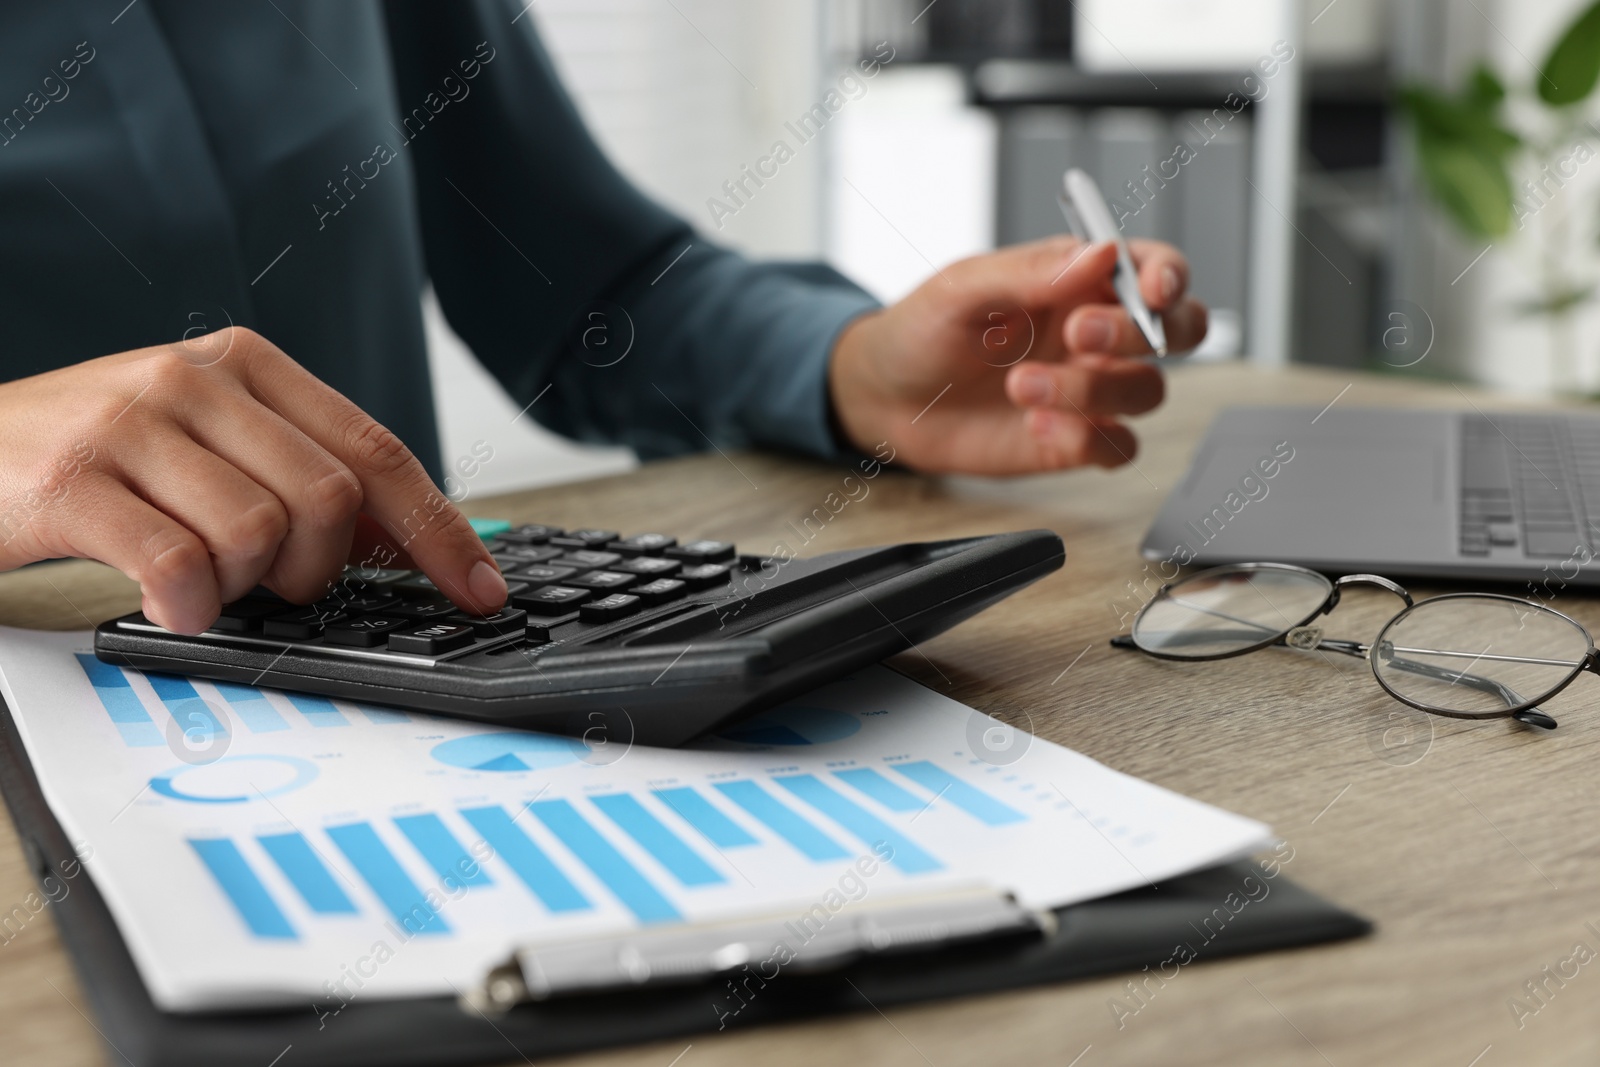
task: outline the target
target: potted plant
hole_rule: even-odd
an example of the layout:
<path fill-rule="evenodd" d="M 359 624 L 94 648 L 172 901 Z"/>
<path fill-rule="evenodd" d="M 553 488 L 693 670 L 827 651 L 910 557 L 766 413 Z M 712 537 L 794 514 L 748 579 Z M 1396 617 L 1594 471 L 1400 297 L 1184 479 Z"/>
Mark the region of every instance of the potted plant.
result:
<path fill-rule="evenodd" d="M 1559 36 L 1528 86 L 1519 91 L 1535 103 L 1519 112 L 1529 119 L 1519 128 L 1510 121 L 1506 84 L 1485 64 L 1479 63 L 1458 90 L 1450 92 L 1418 84 L 1403 87 L 1398 100 L 1410 123 L 1420 170 L 1429 193 L 1466 237 L 1490 244 L 1537 225 L 1539 236 L 1534 295 L 1513 305 L 1517 313 L 1547 318 L 1552 352 L 1552 380 L 1559 389 L 1575 387 L 1573 312 L 1596 295 L 1596 280 L 1585 272 L 1581 255 L 1595 235 L 1586 240 L 1573 233 L 1561 192 L 1598 153 L 1591 143 L 1600 139 L 1600 124 L 1585 119 L 1584 107 L 1600 79 L 1600 0 L 1595 0 Z"/>

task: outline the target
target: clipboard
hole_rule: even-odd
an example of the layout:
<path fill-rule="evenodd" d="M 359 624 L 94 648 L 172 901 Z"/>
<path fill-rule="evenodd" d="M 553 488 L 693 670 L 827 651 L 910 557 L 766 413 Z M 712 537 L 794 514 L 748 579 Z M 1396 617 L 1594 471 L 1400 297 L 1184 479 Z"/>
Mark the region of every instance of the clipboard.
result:
<path fill-rule="evenodd" d="M 872 930 L 894 941 L 894 918 L 863 926 L 862 951 L 839 951 L 816 967 L 785 967 L 768 980 L 733 957 L 698 974 L 645 975 L 607 989 L 595 988 L 593 961 L 563 995 L 534 999 L 538 992 L 524 987 L 497 1006 L 487 994 L 497 976 L 485 975 L 485 988 L 459 996 L 310 1004 L 299 1010 L 169 1013 L 156 1008 L 105 902 L 86 870 L 79 870 L 68 893 L 49 907 L 104 1037 L 133 1067 L 216 1067 L 221 1064 L 282 1062 L 287 1067 L 466 1065 L 551 1056 L 771 1022 L 983 993 L 1150 967 L 1154 971 L 1217 958 L 1357 937 L 1371 932 L 1371 922 L 1322 899 L 1260 863 L 1246 859 L 1152 886 L 1035 915 L 993 898 L 976 919 L 974 901 L 959 902 L 950 915 L 969 917 L 965 931 L 921 913 L 898 928 L 915 951 L 871 952 Z M 42 884 L 76 859 L 68 838 L 48 807 L 8 706 L 0 703 L 0 788 L 30 866 Z M 626 952 L 593 957 L 625 961 Z M 507 967 L 518 959 L 509 945 Z M 726 943 L 722 934 L 704 944 Z"/>

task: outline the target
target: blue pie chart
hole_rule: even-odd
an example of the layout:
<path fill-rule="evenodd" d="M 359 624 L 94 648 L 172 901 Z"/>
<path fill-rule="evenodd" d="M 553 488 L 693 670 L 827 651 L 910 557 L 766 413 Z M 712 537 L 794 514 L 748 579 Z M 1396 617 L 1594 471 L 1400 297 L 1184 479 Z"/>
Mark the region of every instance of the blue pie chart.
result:
<path fill-rule="evenodd" d="M 577 759 L 579 752 L 588 750 L 568 738 L 521 732 L 499 732 L 458 738 L 441 743 L 431 750 L 433 758 L 448 765 L 468 770 L 496 772 L 521 772 L 564 765 Z"/>
<path fill-rule="evenodd" d="M 745 744 L 793 746 L 823 744 L 849 737 L 861 730 L 861 722 L 857 716 L 830 708 L 801 705 L 784 705 L 735 724 L 718 734 L 721 739 Z"/>

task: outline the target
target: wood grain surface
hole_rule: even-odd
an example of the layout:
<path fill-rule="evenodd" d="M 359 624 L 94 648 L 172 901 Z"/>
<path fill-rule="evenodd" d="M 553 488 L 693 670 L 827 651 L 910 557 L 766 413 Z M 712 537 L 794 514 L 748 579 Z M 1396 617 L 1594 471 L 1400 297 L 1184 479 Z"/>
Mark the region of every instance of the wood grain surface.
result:
<path fill-rule="evenodd" d="M 883 473 L 816 536 L 803 552 L 1046 526 L 1067 541 L 1065 569 L 894 662 L 928 686 L 1136 776 L 1272 824 L 1294 849 L 1289 877 L 1377 922 L 1376 934 L 1360 941 L 1188 966 L 1118 1025 L 1111 1008 L 1128 976 L 878 1011 L 866 1004 L 854 1015 L 607 1051 L 562 1062 L 639 1067 L 861 1063 L 892 1065 L 1317 1065 L 1389 1064 L 1492 1067 L 1508 1064 L 1591 1065 L 1600 1060 L 1600 959 L 1578 966 L 1575 945 L 1600 953 L 1600 860 L 1600 822 L 1596 818 L 1600 679 L 1582 677 L 1549 707 L 1563 725 L 1547 736 L 1502 720 L 1474 723 L 1414 716 L 1381 693 L 1363 661 L 1279 652 L 1196 666 L 1166 663 L 1107 647 L 1144 567 L 1135 546 L 1216 410 L 1228 402 L 1459 407 L 1515 402 L 1434 383 L 1298 369 L 1273 373 L 1226 365 L 1175 370 L 1166 406 L 1138 424 L 1143 446 L 1133 466 L 999 482 Z M 598 481 L 468 502 L 468 511 L 520 520 L 731 537 L 747 552 L 798 541 L 790 529 L 842 484 L 843 470 L 771 455 L 709 453 Z M 0 948 L 0 1064 L 16 1067 L 121 1063 L 100 1043 L 50 919 L 38 919 Z M 138 607 L 133 584 L 97 564 L 69 562 L 0 577 L 0 625 L 72 630 Z M 1366 639 L 1395 603 L 1380 593 L 1352 592 L 1328 625 L 1331 635 Z M 0 908 L 33 889 L 8 821 L 0 825 Z M 1554 605 L 1600 630 L 1600 601 L 1569 590 Z M 1524 984 L 1543 982 L 1539 1000 Z"/>

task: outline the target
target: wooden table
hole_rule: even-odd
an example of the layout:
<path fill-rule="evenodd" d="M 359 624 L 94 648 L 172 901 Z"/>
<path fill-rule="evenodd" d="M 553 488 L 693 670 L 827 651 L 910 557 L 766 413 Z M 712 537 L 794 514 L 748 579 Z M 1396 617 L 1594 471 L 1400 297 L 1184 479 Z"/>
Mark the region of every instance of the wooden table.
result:
<path fill-rule="evenodd" d="M 1600 954 L 1600 869 L 1600 819 L 1596 819 L 1597 680 L 1581 679 L 1549 706 L 1563 725 L 1546 737 L 1502 720 L 1477 724 L 1440 719 L 1418 722 L 1380 692 L 1363 661 L 1262 655 L 1214 665 L 1171 665 L 1106 647 L 1143 565 L 1134 548 L 1213 413 L 1222 403 L 1391 404 L 1462 407 L 1485 398 L 1442 385 L 1301 369 L 1272 373 L 1219 365 L 1173 372 L 1168 404 L 1140 424 L 1143 447 L 1134 467 L 996 482 L 886 474 L 828 525 L 807 551 L 1034 527 L 1057 530 L 1068 544 L 1065 569 L 896 662 L 897 667 L 938 690 L 1139 777 L 1272 824 L 1295 849 L 1288 876 L 1377 922 L 1377 934 L 1364 940 L 1186 967 L 1119 1030 L 1108 1005 L 1127 979 L 1109 978 L 603 1052 L 573 1062 L 644 1067 L 840 1063 L 949 1067 L 961 1064 L 1222 1064 L 1593 1065 L 1600 1057 L 1600 958 L 1572 973 L 1575 944 Z M 608 479 L 469 503 L 472 512 L 528 520 L 733 536 L 746 551 L 764 551 L 840 484 L 840 470 L 766 455 L 708 454 Z M 0 1065 L 118 1063 L 103 1052 L 51 923 L 34 922 L 0 951 Z M 0 624 L 74 629 L 138 606 L 132 583 L 94 564 L 71 563 L 0 577 Z M 0 825 L 0 904 L 21 900 L 32 888 L 8 821 Z M 1393 606 L 1378 592 L 1350 594 L 1330 630 L 1368 638 L 1363 627 Z M 1555 605 L 1600 631 L 1600 601 L 1568 590 Z M 1546 981 L 1542 1002 L 1523 987 L 1530 979 Z M 1537 1013 L 1512 1014 L 1512 997 Z M 1540 973 L 1565 968 L 1564 985 Z"/>

